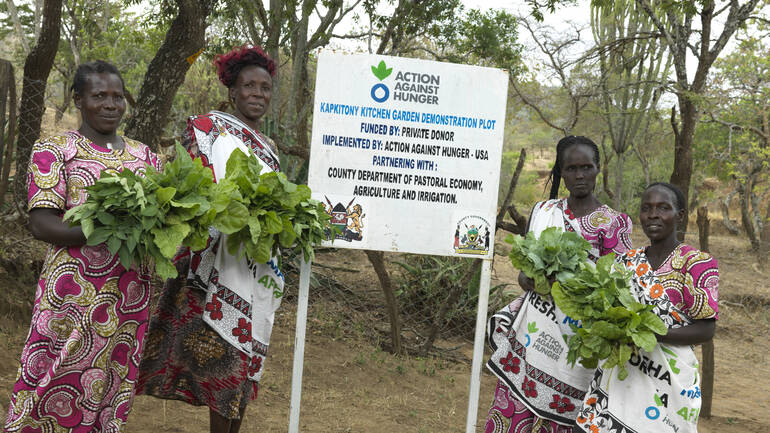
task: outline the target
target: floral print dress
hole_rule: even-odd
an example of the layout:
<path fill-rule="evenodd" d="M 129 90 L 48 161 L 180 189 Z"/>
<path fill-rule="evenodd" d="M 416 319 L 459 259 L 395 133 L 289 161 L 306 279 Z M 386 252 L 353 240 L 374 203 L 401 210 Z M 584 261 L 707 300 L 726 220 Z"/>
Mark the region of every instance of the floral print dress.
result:
<path fill-rule="evenodd" d="M 50 246 L 37 286 L 30 329 L 24 348 L 4 428 L 5 432 L 61 432 L 84 433 L 119 432 L 125 423 L 131 406 L 147 322 L 151 294 L 148 276 L 143 271 L 121 267 L 117 256 L 109 253 L 105 244 L 94 246 Z M 27 179 L 29 209 L 49 208 L 64 211 L 83 203 L 88 195 L 84 188 L 95 183 L 102 171 L 117 172 L 125 169 L 140 173 L 149 165 L 159 168 L 158 157 L 141 143 L 125 138 L 125 149 L 110 150 L 96 145 L 76 130 L 36 142 L 33 146 Z"/>

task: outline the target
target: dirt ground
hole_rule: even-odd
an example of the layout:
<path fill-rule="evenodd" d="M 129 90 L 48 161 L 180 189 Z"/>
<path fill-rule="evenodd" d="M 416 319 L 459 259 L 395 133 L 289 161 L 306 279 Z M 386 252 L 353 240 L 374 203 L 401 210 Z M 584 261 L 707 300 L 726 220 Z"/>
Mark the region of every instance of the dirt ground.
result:
<path fill-rule="evenodd" d="M 321 318 L 311 312 L 307 338 L 300 430 L 304 432 L 464 432 L 465 428 L 471 364 L 435 358 L 425 359 L 387 354 L 370 338 L 356 338 L 330 331 Z M 699 420 L 699 431 L 706 433 L 770 432 L 770 369 L 768 365 L 770 326 L 770 286 L 767 281 L 770 271 L 760 269 L 748 252 L 748 242 L 735 237 L 716 235 L 711 238 L 712 252 L 720 261 L 721 281 L 720 318 L 715 339 L 716 366 L 712 418 Z M 296 305 L 286 302 L 279 312 L 259 396 L 248 408 L 241 432 L 286 432 L 288 424 Z M 208 410 L 204 408 L 142 396 L 137 396 L 126 432 L 208 432 Z M 26 335 L 28 323 L 21 323 L 17 314 L 6 311 L 0 321 L 0 419 L 4 419 L 21 349 Z M 363 252 L 352 250 L 319 254 L 314 272 L 331 274 L 357 290 L 377 290 L 377 280 Z M 495 378 L 484 370 L 479 405 L 477 431 L 482 431 L 486 412 L 491 402 Z M 493 284 L 514 281 L 514 272 L 506 257 L 500 255 L 494 263 Z M 18 286 L 21 280 L 0 266 L 0 287 Z M 472 358 L 472 341 L 449 342 L 467 359 Z M 336 272 L 331 269 L 342 266 L 359 272 Z M 508 252 L 503 242 L 497 241 L 497 252 Z M 376 333 L 377 323 L 363 333 Z M 518 288 L 507 294 L 512 298 L 518 294 Z M 311 293 L 311 311 L 316 300 Z M 21 302 L 17 308 L 26 308 Z"/>

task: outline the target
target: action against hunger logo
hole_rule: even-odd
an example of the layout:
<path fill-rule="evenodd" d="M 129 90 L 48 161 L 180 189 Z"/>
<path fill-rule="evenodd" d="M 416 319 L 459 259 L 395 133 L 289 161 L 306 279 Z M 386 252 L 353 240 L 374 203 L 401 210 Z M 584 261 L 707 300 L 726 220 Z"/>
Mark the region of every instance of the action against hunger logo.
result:
<path fill-rule="evenodd" d="M 370 95 L 373 100 L 378 103 L 382 103 L 388 100 L 391 96 L 394 101 L 436 105 L 440 102 L 438 97 L 441 79 L 440 75 L 430 73 L 405 71 L 400 70 L 395 75 L 393 87 L 393 91 L 384 83 L 380 82 L 373 85 L 370 91 Z M 377 66 L 371 66 L 371 70 L 374 75 L 379 81 L 383 81 L 393 73 L 393 68 L 388 68 L 385 62 L 382 59 Z"/>
<path fill-rule="evenodd" d="M 385 102 L 390 97 L 390 89 L 383 83 L 377 83 L 372 88 L 370 94 L 373 100 L 379 103 Z M 390 76 L 392 72 L 392 68 L 387 68 L 385 62 L 381 60 L 377 67 L 373 66 L 371 68 L 373 74 L 381 81 Z"/>

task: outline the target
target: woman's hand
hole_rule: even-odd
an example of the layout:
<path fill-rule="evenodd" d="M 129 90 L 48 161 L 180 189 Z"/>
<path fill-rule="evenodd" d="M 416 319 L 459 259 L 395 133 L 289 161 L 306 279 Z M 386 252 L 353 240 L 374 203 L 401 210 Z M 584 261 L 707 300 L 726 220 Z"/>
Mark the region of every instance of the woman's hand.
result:
<path fill-rule="evenodd" d="M 691 325 L 687 325 L 676 329 L 669 329 L 665 335 L 657 335 L 658 342 L 679 345 L 692 345 L 704 343 L 712 339 L 715 333 L 715 319 L 702 319 L 700 320 L 695 320 Z"/>
<path fill-rule="evenodd" d="M 535 288 L 535 283 L 534 279 L 527 277 L 525 273 L 524 272 L 520 272 L 518 276 L 518 283 L 521 288 L 526 291 L 533 291 Z"/>
<path fill-rule="evenodd" d="M 29 214 L 29 228 L 34 238 L 56 245 L 63 246 L 79 246 L 86 244 L 86 239 L 80 227 L 81 226 L 70 227 L 69 223 L 63 221 L 61 211 L 57 209 L 47 208 L 37 208 L 31 210 Z"/>

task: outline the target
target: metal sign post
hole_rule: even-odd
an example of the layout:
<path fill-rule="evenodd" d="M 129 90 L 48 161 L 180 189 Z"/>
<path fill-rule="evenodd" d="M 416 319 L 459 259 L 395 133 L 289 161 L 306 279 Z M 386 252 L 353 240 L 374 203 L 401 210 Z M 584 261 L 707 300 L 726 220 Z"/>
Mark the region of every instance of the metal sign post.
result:
<path fill-rule="evenodd" d="M 486 322 L 490 286 L 491 282 L 491 266 L 492 260 L 485 259 L 482 264 L 480 279 L 477 313 L 474 343 L 474 350 L 471 375 L 466 428 L 466 433 L 474 433 L 476 428 L 480 387 L 481 371 L 483 358 Z"/>
<path fill-rule="evenodd" d="M 296 321 L 295 346 L 293 363 L 290 411 L 289 433 L 298 433 L 299 429 L 300 403 L 301 399 L 304 353 L 309 295 L 309 283 L 311 272 L 311 262 L 302 259 L 300 270 L 299 291 Z"/>

